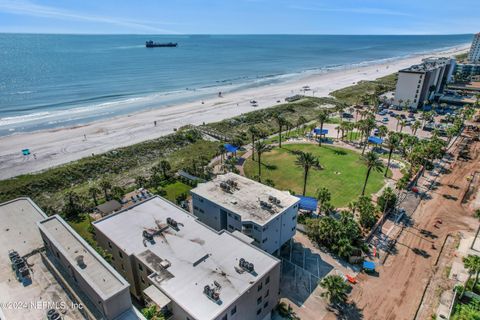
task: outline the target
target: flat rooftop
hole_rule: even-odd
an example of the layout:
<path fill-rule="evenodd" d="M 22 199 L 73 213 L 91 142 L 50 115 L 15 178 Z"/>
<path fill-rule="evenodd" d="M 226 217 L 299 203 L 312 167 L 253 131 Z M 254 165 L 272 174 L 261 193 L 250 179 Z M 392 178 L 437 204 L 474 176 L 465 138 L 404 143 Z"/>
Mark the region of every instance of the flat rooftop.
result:
<path fill-rule="evenodd" d="M 422 73 L 425 72 L 433 70 L 448 63 L 451 60 L 447 58 L 425 58 L 422 63 L 414 65 L 411 66 L 400 70 L 400 72 Z"/>
<path fill-rule="evenodd" d="M 81 274 L 84 280 L 105 300 L 119 292 L 129 287 L 128 282 L 124 279 L 101 257 L 62 219 L 56 215 L 39 222 L 39 228 L 48 238 L 62 253 L 68 260 L 71 265 Z M 84 263 L 78 263 L 80 258 Z"/>
<path fill-rule="evenodd" d="M 0 255 L 8 258 L 8 249 L 14 249 L 21 255 L 27 254 L 36 249 L 43 247 L 43 241 L 37 229 L 37 222 L 43 220 L 47 217 L 40 208 L 28 198 L 21 198 L 1 204 L 0 205 Z"/>
<path fill-rule="evenodd" d="M 286 191 L 281 191 L 239 175 L 232 173 L 228 173 L 223 175 L 220 175 L 211 181 L 200 184 L 195 188 L 191 190 L 191 193 L 213 202 L 226 209 L 238 214 L 242 217 L 242 221 L 252 221 L 260 225 L 263 225 L 288 208 L 297 203 L 299 199 L 291 195 Z M 272 197 L 277 199 L 276 203 L 271 201 Z"/>
<path fill-rule="evenodd" d="M 25 286 L 17 280 L 14 272 L 11 267 L 8 253 L 8 249 L 15 249 L 22 257 L 44 246 L 42 239 L 36 223 L 45 219 L 47 215 L 28 198 L 21 198 L 0 204 L 0 303 L 17 302 L 27 303 L 25 308 L 14 308 L 6 307 L 0 308 L 0 319 L 46 319 L 46 313 L 54 304 L 66 306 L 63 316 L 66 319 L 84 319 L 78 309 L 72 308 L 72 302 L 67 294 L 47 268 L 43 262 L 40 253 L 30 255 L 27 259 L 32 274 L 31 283 Z"/>
<path fill-rule="evenodd" d="M 217 317 L 228 308 L 245 292 L 255 285 L 256 281 L 280 263 L 278 260 L 255 247 L 245 243 L 226 231 L 217 232 L 198 221 L 196 217 L 162 198 L 154 197 L 129 208 L 106 217 L 93 223 L 96 229 L 127 254 L 134 255 L 155 272 L 149 276 L 153 284 L 170 299 L 175 301 L 195 319 L 208 319 Z M 205 285 L 214 286 L 214 281 L 220 284 L 220 304 L 210 300 L 203 292 Z M 254 273 L 239 272 L 238 265 L 241 258 L 254 264 Z M 167 218 L 175 219 L 179 228 L 168 227 Z M 143 236 L 144 230 L 154 235 L 153 241 L 146 241 Z"/>

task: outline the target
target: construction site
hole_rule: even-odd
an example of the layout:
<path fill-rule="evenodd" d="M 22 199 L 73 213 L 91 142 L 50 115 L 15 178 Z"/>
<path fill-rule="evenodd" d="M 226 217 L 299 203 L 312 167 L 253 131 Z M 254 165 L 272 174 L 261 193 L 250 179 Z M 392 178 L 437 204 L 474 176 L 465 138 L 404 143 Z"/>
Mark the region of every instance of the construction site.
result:
<path fill-rule="evenodd" d="M 466 277 L 462 261 L 461 242 L 470 239 L 467 245 L 473 248 L 472 239 L 476 238 L 478 219 L 473 216 L 473 211 L 479 208 L 478 172 L 480 171 L 480 148 L 477 131 L 467 127 L 463 134 L 452 143 L 445 157 L 435 165 L 434 170 L 425 173 L 419 179 L 416 192 L 409 192 L 400 198 L 403 213 L 390 216 L 373 237 L 372 242 L 378 250 L 376 258 L 377 268 L 374 274 L 360 273 L 349 297 L 348 303 L 343 309 L 328 313 L 324 319 L 414 319 L 449 318 L 454 302 L 453 288 Z"/>

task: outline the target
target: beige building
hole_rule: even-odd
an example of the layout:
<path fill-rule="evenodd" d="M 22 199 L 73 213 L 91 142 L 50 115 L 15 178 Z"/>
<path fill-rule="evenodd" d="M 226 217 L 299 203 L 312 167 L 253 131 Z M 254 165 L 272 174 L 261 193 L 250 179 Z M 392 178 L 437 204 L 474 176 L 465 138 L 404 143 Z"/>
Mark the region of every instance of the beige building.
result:
<path fill-rule="evenodd" d="M 236 319 L 241 320 L 270 319 L 271 312 L 279 300 L 280 261 L 226 231 L 217 232 L 202 223 L 194 216 L 164 199 L 159 197 L 154 197 L 127 209 L 110 215 L 93 223 L 98 244 L 113 255 L 113 265 L 131 284 L 131 293 L 140 300 L 157 304 L 167 315 L 179 320 L 203 320 L 214 319 L 219 320 Z"/>
<path fill-rule="evenodd" d="M 422 63 L 399 71 L 394 100 L 394 105 L 416 109 L 420 106 L 427 100 L 433 100 L 436 94 L 443 92 L 445 84 L 450 81 L 455 67 L 455 60 L 447 58 L 429 59 L 424 59 Z"/>
<path fill-rule="evenodd" d="M 472 43 L 468 56 L 468 61 L 475 64 L 478 63 L 480 63 L 480 33 L 476 33 L 478 34 L 475 34 Z"/>
<path fill-rule="evenodd" d="M 300 200 L 288 192 L 284 192 L 231 172 L 217 177 L 211 181 L 199 184 L 196 188 L 191 190 L 193 210 L 194 215 L 201 221 L 216 230 L 225 230 L 242 233 L 250 238 L 254 245 L 271 254 L 276 254 L 282 245 L 288 241 L 296 234 L 297 216 Z"/>

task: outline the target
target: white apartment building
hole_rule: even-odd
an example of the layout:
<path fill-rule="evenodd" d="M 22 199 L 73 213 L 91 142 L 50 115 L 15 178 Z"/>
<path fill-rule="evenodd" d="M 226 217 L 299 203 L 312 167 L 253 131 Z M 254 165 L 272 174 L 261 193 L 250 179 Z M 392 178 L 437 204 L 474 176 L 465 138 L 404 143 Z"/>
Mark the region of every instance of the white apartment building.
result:
<path fill-rule="evenodd" d="M 471 63 L 480 63 L 480 33 L 476 33 L 478 34 L 475 34 L 472 43 L 468 56 L 468 61 Z"/>
<path fill-rule="evenodd" d="M 395 94 L 394 104 L 402 107 L 406 105 L 409 108 L 415 109 L 422 105 L 427 100 L 433 100 L 435 95 L 442 92 L 445 85 L 451 79 L 455 66 L 455 60 L 447 58 L 439 58 L 437 59 L 429 58 L 424 59 L 422 63 L 399 71 Z"/>
<path fill-rule="evenodd" d="M 157 304 L 167 316 L 179 320 L 236 320 L 246 320 L 269 319 L 279 299 L 280 261 L 224 230 L 218 232 L 201 223 L 198 218 L 160 197 L 153 197 L 127 209 L 112 214 L 93 223 L 98 244 L 113 255 L 113 267 L 131 283 L 131 293 L 140 300 Z"/>
<path fill-rule="evenodd" d="M 96 313 L 95 318 L 100 319 L 138 319 L 132 309 L 132 304 L 129 289 L 129 283 L 123 278 L 57 214 L 37 223 L 38 227 L 45 246 L 47 256 L 64 277 L 68 279 L 75 292 L 83 297 L 82 301 L 92 312 Z"/>
<path fill-rule="evenodd" d="M 297 216 L 299 204 L 299 198 L 239 175 L 232 173 L 217 176 L 214 180 L 200 184 L 195 188 L 191 190 L 193 210 L 194 215 L 201 221 L 216 230 L 224 229 L 233 232 L 240 232 L 251 238 L 254 245 L 269 253 L 274 254 L 279 250 L 281 246 L 291 239 L 296 232 Z"/>

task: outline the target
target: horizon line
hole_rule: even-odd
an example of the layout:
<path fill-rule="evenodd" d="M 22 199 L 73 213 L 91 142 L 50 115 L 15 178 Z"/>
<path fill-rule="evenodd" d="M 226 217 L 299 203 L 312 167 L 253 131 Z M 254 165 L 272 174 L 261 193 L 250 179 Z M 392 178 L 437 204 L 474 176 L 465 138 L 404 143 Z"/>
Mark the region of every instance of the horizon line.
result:
<path fill-rule="evenodd" d="M 269 36 L 276 35 L 280 36 L 285 35 L 308 36 L 439 36 L 472 35 L 476 34 L 478 32 L 468 33 L 424 33 L 402 34 L 366 34 L 358 33 L 360 34 L 340 33 L 337 34 L 333 33 L 179 33 L 108 33 L 85 33 L 77 32 L 79 33 L 63 32 L 17 32 L 1 31 L 0 29 L 0 34 L 38 35 L 90 35 L 94 36 L 103 35 L 126 36 L 124 35 L 167 36 L 237 36 L 235 35 L 242 36 Z"/>

